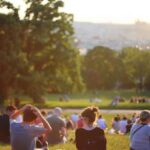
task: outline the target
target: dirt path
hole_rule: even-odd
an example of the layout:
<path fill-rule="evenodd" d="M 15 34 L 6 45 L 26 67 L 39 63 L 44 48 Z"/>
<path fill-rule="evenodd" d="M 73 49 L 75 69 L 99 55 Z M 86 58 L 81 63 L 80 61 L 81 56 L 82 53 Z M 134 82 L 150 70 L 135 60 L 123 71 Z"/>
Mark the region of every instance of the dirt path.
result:
<path fill-rule="evenodd" d="M 108 110 L 104 109 L 106 110 L 102 109 L 101 112 L 105 114 L 130 114 L 135 113 L 139 113 L 143 110 Z M 74 113 L 79 113 L 84 109 L 63 109 L 63 112 Z M 45 109 L 46 111 L 50 111 L 50 109 Z"/>

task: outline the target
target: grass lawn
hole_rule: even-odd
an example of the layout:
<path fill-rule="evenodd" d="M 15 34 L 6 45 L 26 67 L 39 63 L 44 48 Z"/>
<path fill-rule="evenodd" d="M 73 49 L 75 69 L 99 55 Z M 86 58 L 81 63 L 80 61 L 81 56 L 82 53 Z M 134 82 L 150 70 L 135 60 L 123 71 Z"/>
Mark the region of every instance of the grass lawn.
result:
<path fill-rule="evenodd" d="M 150 97 L 150 92 L 143 92 L 139 94 L 136 93 L 135 90 L 113 90 L 111 91 L 100 91 L 94 94 L 91 92 L 82 93 L 76 94 L 69 94 L 69 96 L 70 100 L 67 102 L 64 101 L 60 102 L 59 100 L 60 94 L 53 94 L 45 95 L 46 101 L 46 103 L 44 104 L 34 104 L 36 105 L 43 108 L 53 108 L 59 106 L 63 108 L 82 108 L 86 107 L 90 105 L 94 105 L 98 106 L 102 109 L 150 109 L 150 103 L 137 104 L 135 103 L 130 103 L 129 100 L 132 97 L 139 96 Z M 125 99 L 125 102 L 119 103 L 119 105 L 117 106 L 110 106 L 110 104 L 115 96 L 120 96 Z M 22 104 L 28 103 L 32 103 L 31 99 L 26 97 L 22 97 L 24 98 L 20 98 Z M 94 102 L 92 103 L 88 100 L 93 97 L 96 97 L 102 100 L 102 102 Z"/>
<path fill-rule="evenodd" d="M 129 135 L 116 135 L 118 134 L 114 135 L 110 135 L 106 133 L 107 141 L 107 150 L 129 150 Z M 73 142 L 69 142 L 67 143 L 62 145 L 62 144 L 60 145 L 52 146 L 48 147 L 51 149 L 49 150 L 76 150 L 75 144 Z M 106 120 L 106 124 L 107 123 L 109 130 L 111 127 L 111 121 L 114 116 L 114 114 L 105 114 L 103 115 Z M 10 150 L 10 146 L 8 145 L 0 144 L 0 150 Z M 68 136 L 69 134 L 68 139 L 74 139 L 74 131 L 69 131 Z"/>
<path fill-rule="evenodd" d="M 107 150 L 129 150 L 129 136 L 125 135 L 127 136 L 115 135 L 106 135 L 107 137 Z M 73 143 L 68 142 L 67 144 L 62 145 L 50 146 L 49 149 L 52 150 L 76 150 L 75 144 Z M 0 150 L 10 150 L 10 146 L 8 145 L 4 145 L 0 144 Z M 73 137 L 73 133 L 71 133 L 72 135 Z"/>

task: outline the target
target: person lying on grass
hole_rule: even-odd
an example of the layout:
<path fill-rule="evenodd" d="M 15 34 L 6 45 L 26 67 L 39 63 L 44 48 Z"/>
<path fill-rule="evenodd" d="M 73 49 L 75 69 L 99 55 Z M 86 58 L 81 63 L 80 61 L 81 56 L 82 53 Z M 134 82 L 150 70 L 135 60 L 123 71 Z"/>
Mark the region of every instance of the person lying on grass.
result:
<path fill-rule="evenodd" d="M 14 150 L 34 150 L 36 146 L 36 138 L 44 134 L 46 136 L 50 133 L 52 129 L 48 122 L 46 120 L 42 115 L 39 109 L 31 105 L 25 105 L 25 106 L 21 108 L 21 109 L 14 112 L 10 117 L 11 118 L 10 125 L 11 144 L 11 149 Z M 15 118 L 22 113 L 23 115 L 23 121 L 24 122 L 20 123 L 15 122 Z M 35 122 L 37 118 L 39 118 L 43 124 L 43 127 L 40 127 L 35 124 Z"/>

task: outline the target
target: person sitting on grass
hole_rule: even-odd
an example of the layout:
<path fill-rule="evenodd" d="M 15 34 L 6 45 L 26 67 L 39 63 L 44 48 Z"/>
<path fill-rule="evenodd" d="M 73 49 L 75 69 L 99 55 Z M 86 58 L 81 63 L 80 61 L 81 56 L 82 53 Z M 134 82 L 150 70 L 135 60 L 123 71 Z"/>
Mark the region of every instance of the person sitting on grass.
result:
<path fill-rule="evenodd" d="M 106 119 L 103 119 L 102 115 L 99 115 L 97 122 L 97 126 L 104 130 L 108 127 L 107 126 L 105 120 Z"/>
<path fill-rule="evenodd" d="M 99 112 L 98 108 L 94 107 L 87 107 L 89 108 L 85 108 L 81 114 L 81 115 L 83 119 L 83 124 L 84 124 L 82 128 L 78 128 L 75 133 L 75 139 L 77 150 L 106 150 L 106 140 L 105 135 L 103 130 L 98 127 L 96 127 L 95 122 L 97 121 L 98 113 Z"/>
<path fill-rule="evenodd" d="M 47 139 L 49 144 L 53 145 L 54 144 L 62 144 L 66 142 L 67 140 L 66 135 L 67 137 L 66 123 L 63 118 L 61 118 L 62 113 L 62 109 L 59 107 L 55 107 L 53 113 L 55 113 L 51 116 L 47 118 L 48 123 L 50 124 L 53 130 L 52 131 L 48 136 Z"/>
<path fill-rule="evenodd" d="M 127 117 L 125 116 L 123 116 L 120 122 L 120 127 L 119 134 L 124 135 L 126 132 L 127 121 Z"/>
<path fill-rule="evenodd" d="M 148 111 L 142 111 L 140 115 L 140 117 L 138 121 L 134 124 L 133 125 L 131 129 L 130 138 L 130 148 L 131 146 L 130 150 L 150 150 L 150 112 Z"/>
<path fill-rule="evenodd" d="M 115 116 L 112 122 L 112 128 L 109 132 L 110 134 L 114 134 L 119 132 L 120 128 L 120 119 L 117 115 L 116 118 Z"/>
<path fill-rule="evenodd" d="M 11 120 L 10 126 L 11 142 L 11 149 L 14 150 L 34 150 L 36 145 L 36 138 L 42 135 L 43 134 L 47 135 L 51 132 L 52 128 L 51 127 L 44 117 L 42 115 L 39 109 L 31 105 L 26 105 L 20 109 L 16 111 L 10 116 Z M 23 113 L 23 121 L 24 122 L 20 123 L 15 122 L 15 118 L 19 115 L 21 115 L 19 114 Z M 40 118 L 42 123 L 43 123 L 43 127 L 40 127 L 35 124 L 35 120 L 38 118 Z"/>
<path fill-rule="evenodd" d="M 11 105 L 10 105 L 6 107 L 6 112 L 2 115 L 0 115 L 0 142 L 6 143 L 10 143 L 10 117 L 17 109 L 15 106 Z M 22 122 L 22 117 L 21 115 L 16 118 L 16 122 Z"/>

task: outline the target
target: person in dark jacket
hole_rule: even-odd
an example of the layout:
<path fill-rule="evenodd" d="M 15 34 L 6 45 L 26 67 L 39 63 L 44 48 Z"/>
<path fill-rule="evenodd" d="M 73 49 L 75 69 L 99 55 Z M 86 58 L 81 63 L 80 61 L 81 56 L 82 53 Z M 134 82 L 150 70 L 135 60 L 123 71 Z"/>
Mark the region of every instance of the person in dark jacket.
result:
<path fill-rule="evenodd" d="M 81 114 L 81 115 L 83 119 L 83 126 L 82 128 L 78 128 L 75 133 L 75 139 L 77 150 L 106 150 L 106 138 L 103 130 L 97 127 L 96 127 L 94 123 L 97 121 L 98 113 L 99 112 L 98 108 L 94 107 L 87 107 Z"/>

